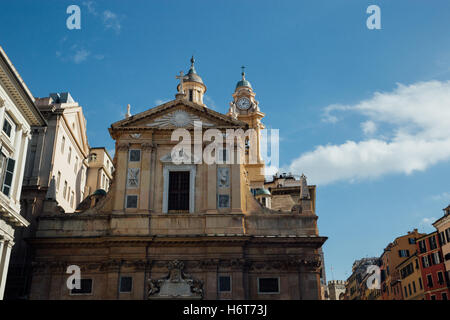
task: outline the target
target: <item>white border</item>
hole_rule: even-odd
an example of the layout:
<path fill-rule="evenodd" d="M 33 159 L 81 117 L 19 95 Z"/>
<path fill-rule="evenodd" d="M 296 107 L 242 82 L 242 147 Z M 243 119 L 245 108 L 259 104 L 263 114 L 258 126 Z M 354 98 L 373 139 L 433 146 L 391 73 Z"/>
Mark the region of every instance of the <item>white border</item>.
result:
<path fill-rule="evenodd" d="M 168 213 L 168 205 L 169 183 L 169 172 L 176 171 L 190 171 L 190 179 L 189 184 L 190 182 L 189 193 L 189 212 L 194 214 L 195 208 L 195 185 L 196 169 L 196 165 L 164 165 L 163 170 L 163 177 L 164 181 L 163 190 L 163 213 Z"/>

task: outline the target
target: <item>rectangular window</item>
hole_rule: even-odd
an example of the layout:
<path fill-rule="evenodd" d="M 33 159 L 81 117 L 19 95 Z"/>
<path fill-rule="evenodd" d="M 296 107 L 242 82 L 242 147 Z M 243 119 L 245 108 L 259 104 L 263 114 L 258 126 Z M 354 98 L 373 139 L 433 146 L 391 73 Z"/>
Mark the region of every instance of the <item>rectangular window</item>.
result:
<path fill-rule="evenodd" d="M 415 294 L 416 292 L 416 288 L 415 281 L 412 281 L 413 286 L 413 290 Z"/>
<path fill-rule="evenodd" d="M 437 247 L 436 239 L 434 235 L 430 237 L 429 240 L 430 250 L 436 249 Z"/>
<path fill-rule="evenodd" d="M 419 286 L 422 291 L 423 288 L 422 281 L 420 277 L 419 279 Z"/>
<path fill-rule="evenodd" d="M 169 189 L 168 206 L 168 210 L 189 210 L 189 199 L 190 177 L 190 171 L 170 171 L 169 174 Z"/>
<path fill-rule="evenodd" d="M 126 208 L 137 208 L 138 196 L 136 195 L 127 195 L 126 202 Z"/>
<path fill-rule="evenodd" d="M 76 155 L 75 159 L 74 168 L 74 173 L 76 174 L 77 173 L 78 165 L 78 158 Z"/>
<path fill-rule="evenodd" d="M 189 101 L 193 101 L 193 90 L 191 89 L 189 89 Z"/>
<path fill-rule="evenodd" d="M 279 278 L 258 278 L 258 293 L 274 294 L 278 294 L 279 292 Z"/>
<path fill-rule="evenodd" d="M 132 162 L 139 162 L 141 157 L 141 150 L 130 150 L 129 153 L 129 161 Z"/>
<path fill-rule="evenodd" d="M 61 172 L 59 171 L 58 171 L 57 178 L 57 183 L 56 187 L 57 191 L 59 191 L 60 185 L 61 176 Z"/>
<path fill-rule="evenodd" d="M 218 207 L 221 208 L 229 208 L 230 206 L 230 199 L 229 195 L 218 195 Z"/>
<path fill-rule="evenodd" d="M 122 276 L 120 279 L 120 285 L 119 292 L 122 293 L 130 293 L 132 290 L 132 277 L 126 276 Z"/>
<path fill-rule="evenodd" d="M 406 298 L 408 296 L 407 291 L 406 285 L 404 288 L 404 293 Z"/>
<path fill-rule="evenodd" d="M 409 295 L 413 294 L 412 293 L 411 286 L 410 282 L 408 285 Z"/>
<path fill-rule="evenodd" d="M 421 240 L 420 242 L 419 240 L 419 247 L 420 253 L 424 253 L 428 250 L 426 248 L 426 244 L 425 240 Z"/>
<path fill-rule="evenodd" d="M 68 184 L 66 180 L 64 183 L 63 196 L 64 200 L 66 198 L 67 190 L 67 188 Z"/>
<path fill-rule="evenodd" d="M 64 152 L 65 146 L 65 140 L 66 140 L 64 136 L 62 137 L 61 150 L 61 154 L 65 153 Z"/>
<path fill-rule="evenodd" d="M 442 293 L 442 300 L 448 300 L 447 293 Z"/>
<path fill-rule="evenodd" d="M 439 243 L 441 246 L 446 244 L 446 242 L 444 232 L 440 232 L 439 235 Z"/>
<path fill-rule="evenodd" d="M 437 274 L 438 278 L 438 283 L 442 285 L 444 282 L 444 280 L 443 273 L 439 271 Z"/>
<path fill-rule="evenodd" d="M 72 150 L 70 146 L 69 149 L 68 156 L 67 160 L 70 165 L 71 158 L 71 154 Z"/>
<path fill-rule="evenodd" d="M 430 266 L 429 264 L 428 257 L 429 256 L 423 256 L 422 259 L 422 264 L 424 268 L 426 268 Z"/>
<path fill-rule="evenodd" d="M 445 230 L 446 238 L 447 242 L 450 242 L 450 228 L 448 228 Z"/>
<path fill-rule="evenodd" d="M 427 285 L 429 288 L 433 287 L 433 281 L 432 276 L 433 275 L 429 274 L 427 276 Z"/>
<path fill-rule="evenodd" d="M 433 263 L 435 264 L 439 264 L 441 262 L 440 259 L 439 252 L 434 252 L 432 255 L 433 259 Z"/>
<path fill-rule="evenodd" d="M 70 205 L 73 209 L 74 205 L 74 193 L 72 190 L 70 200 Z"/>
<path fill-rule="evenodd" d="M 399 250 L 399 256 L 402 257 L 408 257 L 409 255 L 409 250 Z"/>
<path fill-rule="evenodd" d="M 409 245 L 410 244 L 415 244 L 416 242 L 415 238 L 408 238 Z"/>
<path fill-rule="evenodd" d="M 9 197 L 10 195 L 11 188 L 14 172 L 15 165 L 15 161 L 14 159 L 8 158 L 6 164 L 5 172 L 4 177 L 2 189 L 2 191 L 5 195 Z"/>
<path fill-rule="evenodd" d="M 430 299 L 431 297 L 431 300 L 436 300 L 436 296 L 435 295 L 431 295 Z"/>
<path fill-rule="evenodd" d="M 5 115 L 5 117 L 3 127 L 3 132 L 9 137 L 11 137 L 12 125 L 11 123 Z"/>
<path fill-rule="evenodd" d="M 92 288 L 93 280 L 91 279 L 81 279 L 81 288 L 79 289 L 71 289 L 70 295 L 86 294 L 92 294 Z"/>
<path fill-rule="evenodd" d="M 231 292 L 231 276 L 219 276 L 218 284 L 219 290 L 219 292 Z"/>

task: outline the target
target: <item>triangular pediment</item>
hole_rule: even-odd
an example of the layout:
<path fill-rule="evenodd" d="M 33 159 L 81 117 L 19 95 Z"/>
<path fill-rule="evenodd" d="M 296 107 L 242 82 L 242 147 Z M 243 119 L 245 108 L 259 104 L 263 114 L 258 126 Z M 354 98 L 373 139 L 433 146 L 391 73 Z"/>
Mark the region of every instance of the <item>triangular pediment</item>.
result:
<path fill-rule="evenodd" d="M 190 128 L 200 124 L 203 128 L 226 127 L 246 127 L 246 123 L 232 118 L 203 106 L 195 103 L 183 100 L 174 100 L 164 104 L 135 115 L 115 123 L 112 126 L 113 129 L 124 128 L 134 128 L 165 129 Z"/>
<path fill-rule="evenodd" d="M 82 150 L 87 153 L 89 152 L 89 148 L 87 140 L 85 123 L 85 119 L 81 107 L 76 107 L 66 108 L 64 109 L 63 118 L 67 127 L 73 138 Z"/>

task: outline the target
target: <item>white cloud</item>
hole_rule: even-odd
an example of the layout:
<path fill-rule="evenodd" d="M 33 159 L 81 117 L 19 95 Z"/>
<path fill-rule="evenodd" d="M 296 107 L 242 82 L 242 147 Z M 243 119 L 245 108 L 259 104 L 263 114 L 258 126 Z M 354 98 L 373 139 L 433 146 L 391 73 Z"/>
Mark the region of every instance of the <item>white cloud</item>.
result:
<path fill-rule="evenodd" d="M 218 109 L 217 108 L 215 101 L 207 95 L 205 95 L 204 98 L 204 100 L 209 108 L 214 110 Z"/>
<path fill-rule="evenodd" d="M 104 10 L 103 12 L 99 11 L 95 8 L 95 4 L 94 1 L 85 1 L 82 3 L 87 9 L 88 13 L 96 17 L 102 18 L 101 19 L 101 20 L 106 30 L 107 29 L 111 29 L 115 31 L 117 33 L 119 33 L 122 27 L 121 23 L 120 22 L 123 17 L 120 17 L 115 13 L 108 9 Z"/>
<path fill-rule="evenodd" d="M 440 201 L 450 201 L 450 192 L 442 192 L 441 194 L 435 195 L 431 197 L 433 200 Z"/>
<path fill-rule="evenodd" d="M 372 135 L 376 132 L 377 128 L 377 126 L 374 121 L 369 120 L 362 123 L 361 122 L 361 127 L 364 133 L 364 134 L 368 135 Z"/>
<path fill-rule="evenodd" d="M 383 137 L 367 139 L 360 141 L 347 141 L 343 144 L 318 146 L 312 151 L 304 153 L 290 164 L 288 170 L 294 172 L 304 172 L 313 183 L 324 184 L 340 181 L 358 181 L 364 179 L 372 179 L 388 174 L 409 174 L 415 171 L 422 171 L 439 162 L 450 160 L 450 82 L 429 81 L 416 83 L 408 86 L 398 84 L 397 88 L 391 92 L 383 93 L 376 92 L 372 98 L 353 105 L 332 105 L 325 108 L 324 121 L 329 122 L 339 122 L 339 117 L 333 113 L 339 112 L 343 113 L 354 112 L 370 119 L 360 124 L 365 133 L 372 134 L 377 130 L 377 124 L 385 123 L 391 128 L 389 132 L 384 132 Z"/>
<path fill-rule="evenodd" d="M 97 17 L 98 13 L 95 8 L 94 6 L 94 2 L 92 1 L 84 1 L 82 4 L 87 7 L 88 13 L 92 14 Z"/>
<path fill-rule="evenodd" d="M 435 217 L 432 217 L 428 218 L 423 218 L 420 223 L 421 225 L 426 226 L 432 226 L 432 222 L 433 224 L 437 219 Z"/>
<path fill-rule="evenodd" d="M 102 17 L 103 23 L 106 29 L 112 29 L 116 31 L 117 33 L 120 32 L 121 28 L 121 24 L 118 15 L 109 10 L 105 10 L 102 15 Z"/>
<path fill-rule="evenodd" d="M 170 101 L 169 99 L 156 99 L 154 102 L 155 105 L 158 106 Z"/>
<path fill-rule="evenodd" d="M 97 60 L 103 60 L 105 56 L 101 54 L 97 54 L 93 56 L 95 57 L 94 58 Z"/>
<path fill-rule="evenodd" d="M 74 62 L 78 64 L 86 60 L 90 54 L 90 52 L 84 49 L 81 49 L 77 50 L 72 59 L 73 61 Z"/>

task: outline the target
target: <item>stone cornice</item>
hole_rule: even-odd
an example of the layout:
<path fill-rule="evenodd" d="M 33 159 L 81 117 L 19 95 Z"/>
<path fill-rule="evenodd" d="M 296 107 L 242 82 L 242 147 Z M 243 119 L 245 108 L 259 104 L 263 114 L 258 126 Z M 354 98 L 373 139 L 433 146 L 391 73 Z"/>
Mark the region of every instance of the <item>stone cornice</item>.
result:
<path fill-rule="evenodd" d="M 244 244 L 248 246 L 269 245 L 296 246 L 301 245 L 305 247 L 318 248 L 326 241 L 327 237 L 315 236 L 279 236 L 275 237 L 263 236 L 239 235 L 197 235 L 195 236 L 144 236 L 140 237 L 124 236 L 119 236 L 75 238 L 35 238 L 27 240 L 35 247 L 94 247 L 121 246 L 154 246 L 165 245 L 180 246 L 189 245 L 200 246 L 202 245 L 209 246 L 215 243 L 224 243 L 240 245 Z"/>
<path fill-rule="evenodd" d="M 266 259 L 262 258 L 254 259 L 246 259 L 239 257 L 225 259 L 217 258 L 195 259 L 183 260 L 184 265 L 190 270 L 198 269 L 203 271 L 208 270 L 226 269 L 239 270 L 245 269 L 251 272 L 258 272 L 270 270 L 297 270 L 304 268 L 309 270 L 318 271 L 322 264 L 319 254 L 310 255 L 300 255 L 280 257 L 273 257 Z M 65 274 L 68 266 L 74 264 L 80 267 L 80 272 L 118 272 L 120 268 L 132 268 L 137 271 L 143 271 L 147 269 L 165 269 L 169 260 L 159 259 L 109 259 L 105 261 L 38 261 L 32 263 L 33 273 L 61 273 Z"/>

